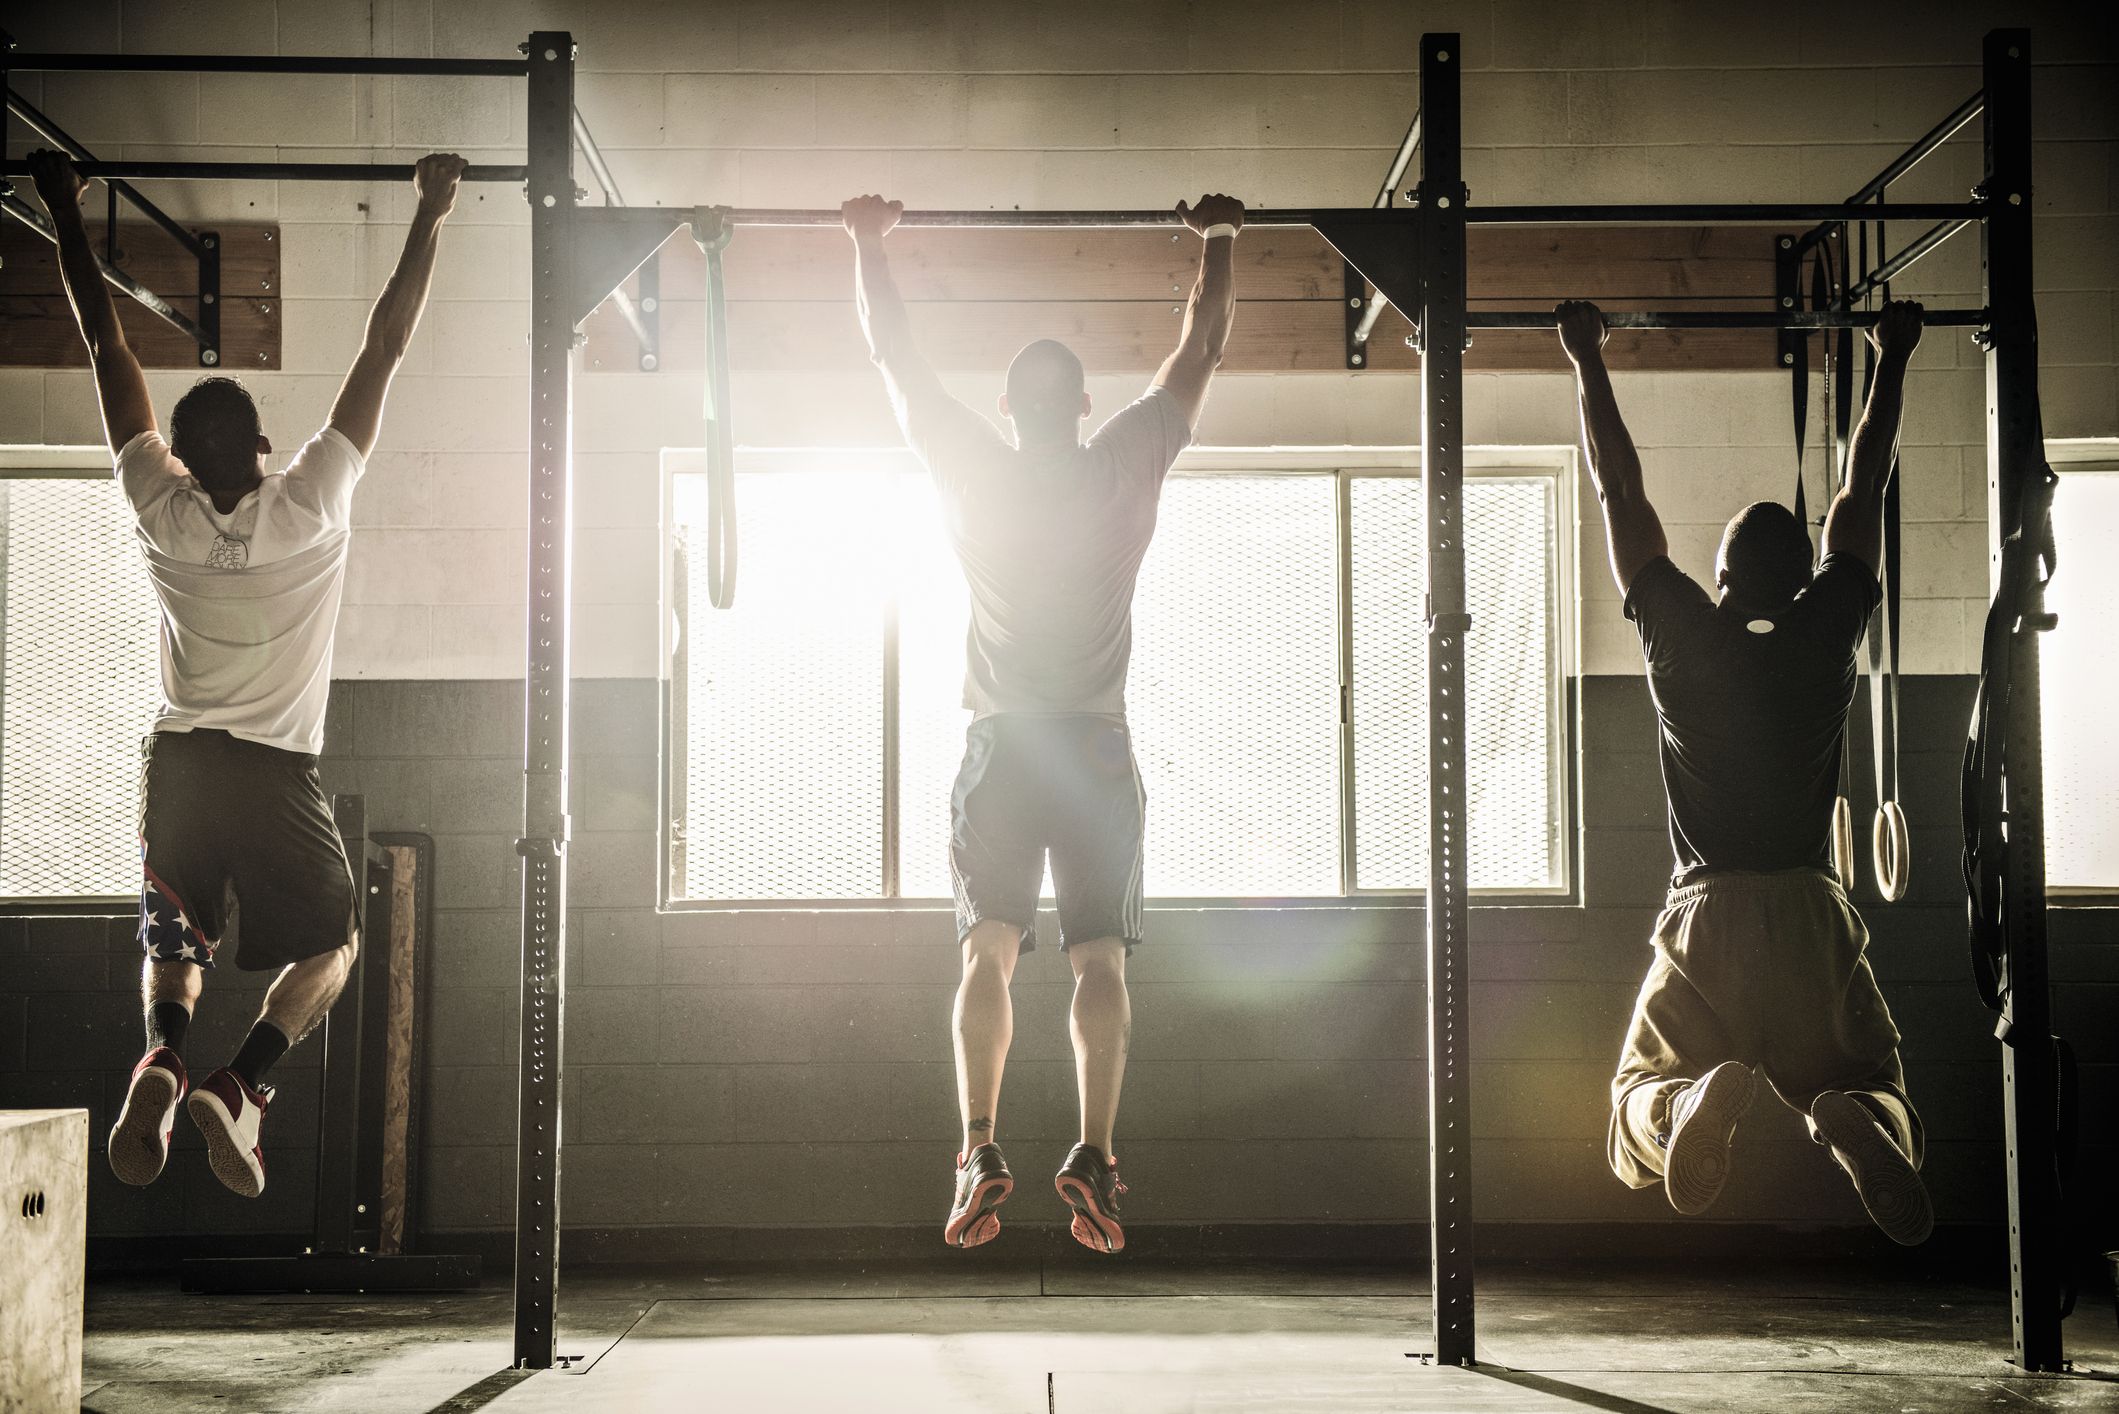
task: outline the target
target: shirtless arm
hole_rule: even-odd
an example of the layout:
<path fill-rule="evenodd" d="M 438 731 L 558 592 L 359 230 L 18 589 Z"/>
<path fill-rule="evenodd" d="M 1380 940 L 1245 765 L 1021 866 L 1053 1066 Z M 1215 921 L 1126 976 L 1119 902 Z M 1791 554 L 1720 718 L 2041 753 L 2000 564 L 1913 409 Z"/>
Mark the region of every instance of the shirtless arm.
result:
<path fill-rule="evenodd" d="M 1610 567 L 1622 594 L 1629 590 L 1635 576 L 1652 561 L 1668 554 L 1668 537 L 1645 491 L 1639 456 L 1618 407 L 1601 351 L 1608 331 L 1598 307 L 1585 301 L 1566 301 L 1557 307 L 1558 328 L 1563 347 L 1575 368 L 1585 453 L 1603 510 Z"/>

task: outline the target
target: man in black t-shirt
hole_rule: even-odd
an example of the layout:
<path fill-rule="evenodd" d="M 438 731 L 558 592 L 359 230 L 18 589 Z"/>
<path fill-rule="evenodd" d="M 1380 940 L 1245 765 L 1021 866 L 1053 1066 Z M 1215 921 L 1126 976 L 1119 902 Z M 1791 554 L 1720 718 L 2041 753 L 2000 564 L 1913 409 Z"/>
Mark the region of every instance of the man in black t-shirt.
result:
<path fill-rule="evenodd" d="M 1878 600 L 1883 501 L 1894 461 L 1907 362 L 1920 337 L 1921 306 L 1890 303 L 1870 333 L 1878 358 L 1867 407 L 1850 449 L 1848 480 L 1824 522 L 1824 558 L 1813 570 L 1808 530 L 1782 505 L 1757 502 L 1729 521 L 1717 558 L 1715 597 L 1674 565 L 1602 360 L 1605 322 L 1594 305 L 1572 301 L 1558 307 L 1559 336 L 1576 370 L 1587 458 L 1604 510 L 1611 568 L 1642 639 L 1656 715 L 1676 870 L 1613 1087 L 1607 1156 L 1617 1176 L 1636 1188 L 1662 1181 L 1672 1205 L 1688 1215 L 1711 1205 L 1728 1174 L 1731 1136 L 1763 1077 L 1847 1172 L 1871 1218 L 1897 1243 L 1920 1243 L 1933 1227 L 1931 1205 L 1917 1172 L 1923 1141 L 1897 1054 L 1899 1035 L 1864 956 L 1867 933 L 1830 866 L 1829 839 L 1859 641 Z"/>

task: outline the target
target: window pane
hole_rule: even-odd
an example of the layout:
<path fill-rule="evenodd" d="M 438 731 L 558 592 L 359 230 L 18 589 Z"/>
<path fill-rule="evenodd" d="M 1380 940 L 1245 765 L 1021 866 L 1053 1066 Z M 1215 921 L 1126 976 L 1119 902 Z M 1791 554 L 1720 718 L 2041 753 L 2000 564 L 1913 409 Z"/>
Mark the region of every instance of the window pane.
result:
<path fill-rule="evenodd" d="M 2119 472 L 2068 470 L 2061 474 L 2053 514 L 2060 559 L 2046 598 L 2060 625 L 2044 639 L 2040 657 L 2044 741 L 2047 878 L 2054 887 L 2119 888 L 2119 756 L 2110 747 L 2110 704 L 2119 694 L 2119 659 L 2101 639 L 2102 617 L 2119 598 L 2119 560 L 2108 549 L 2119 542 Z"/>
<path fill-rule="evenodd" d="M 948 860 L 951 791 L 963 753 L 970 712 L 961 706 L 969 609 L 968 590 L 943 525 L 939 503 L 930 478 L 921 474 L 898 476 L 900 623 L 899 893 L 902 897 L 947 899 L 953 895 Z"/>
<path fill-rule="evenodd" d="M 0 661 L 0 894 L 21 899 L 137 895 L 140 881 L 136 815 L 140 739 L 150 731 L 161 702 L 157 654 L 158 612 L 123 496 L 106 475 L 88 480 L 0 481 Z"/>
<path fill-rule="evenodd" d="M 1473 625 L 1467 644 L 1467 743 L 1469 782 L 1469 875 L 1474 889 L 1529 890 L 1560 886 L 1562 803 L 1556 735 L 1557 642 L 1554 627 L 1553 482 L 1547 477 L 1478 477 L 1465 480 L 1467 602 Z M 1353 687 L 1356 884 L 1368 889 L 1423 889 L 1427 880 L 1422 483 L 1412 477 L 1359 477 L 1352 485 Z"/>
<path fill-rule="evenodd" d="M 1298 896 L 1339 893 L 1339 805 L 1334 482 L 1332 476 L 1175 476 L 1166 483 L 1156 536 L 1143 568 L 1135 610 L 1135 642 L 1128 691 L 1129 714 L 1148 801 L 1145 878 L 1150 897 Z"/>
<path fill-rule="evenodd" d="M 738 475 L 741 570 L 735 607 L 721 612 L 708 603 L 704 570 L 705 478 L 688 474 L 673 479 L 673 509 L 678 534 L 691 544 L 685 599 L 691 642 L 685 646 L 681 893 L 694 899 L 869 898 L 882 893 L 882 664 L 886 536 L 893 478 L 873 471 L 776 471 Z"/>

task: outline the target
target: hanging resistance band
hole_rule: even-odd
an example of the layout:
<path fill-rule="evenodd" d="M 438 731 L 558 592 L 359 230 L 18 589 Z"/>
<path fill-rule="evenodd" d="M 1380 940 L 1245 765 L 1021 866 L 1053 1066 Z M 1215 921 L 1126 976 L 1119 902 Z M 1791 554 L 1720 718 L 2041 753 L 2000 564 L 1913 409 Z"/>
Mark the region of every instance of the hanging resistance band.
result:
<path fill-rule="evenodd" d="M 738 542 L 735 497 L 734 451 L 728 361 L 727 316 L 722 255 L 734 232 L 727 207 L 697 207 L 691 222 L 692 235 L 704 254 L 707 266 L 703 410 L 705 422 L 707 462 L 707 576 L 709 600 L 714 609 L 732 608 L 737 574 Z"/>

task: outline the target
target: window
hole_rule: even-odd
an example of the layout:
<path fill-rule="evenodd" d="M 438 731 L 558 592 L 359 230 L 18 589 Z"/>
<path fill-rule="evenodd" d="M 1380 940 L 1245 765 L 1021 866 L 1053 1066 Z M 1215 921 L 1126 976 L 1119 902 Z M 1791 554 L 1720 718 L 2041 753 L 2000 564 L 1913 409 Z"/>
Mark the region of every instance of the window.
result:
<path fill-rule="evenodd" d="M 139 874 L 136 814 L 140 739 L 150 730 L 161 700 L 157 656 L 158 613 L 124 500 L 112 482 L 107 451 L 39 448 L 6 453 L 0 461 L 0 898 L 55 903 L 137 896 Z"/>
<path fill-rule="evenodd" d="M 2101 617 L 2119 597 L 2119 563 L 2108 549 L 2119 542 L 2119 464 L 2110 445 L 2048 449 L 2060 476 L 2053 512 L 2059 564 L 2047 594 L 2048 607 L 2059 617 L 2058 627 L 2041 639 L 2040 661 L 2047 881 L 2055 891 L 2119 891 L 2119 757 L 2109 749 L 2110 704 L 2119 694 L 2119 660 L 2101 639 Z M 2104 453 L 2101 461 L 2075 461 L 2070 453 Z"/>
<path fill-rule="evenodd" d="M 1152 897 L 1286 899 L 1420 891 L 1426 869 L 1421 490 L 1413 451 L 1190 451 L 1169 480 L 1137 595 L 1127 706 L 1150 804 L 1146 870 Z M 967 596 L 929 479 L 904 451 L 777 450 L 740 452 L 736 487 L 743 567 L 733 610 L 711 610 L 691 549 L 704 543 L 705 479 L 699 453 L 667 452 L 667 901 L 672 904 L 948 898 L 948 802 L 969 717 L 960 704 Z M 1564 659 L 1568 637 L 1561 508 L 1565 453 L 1489 455 L 1467 487 L 1473 640 L 1469 690 L 1474 886 L 1493 894 L 1557 893 L 1566 889 Z"/>

